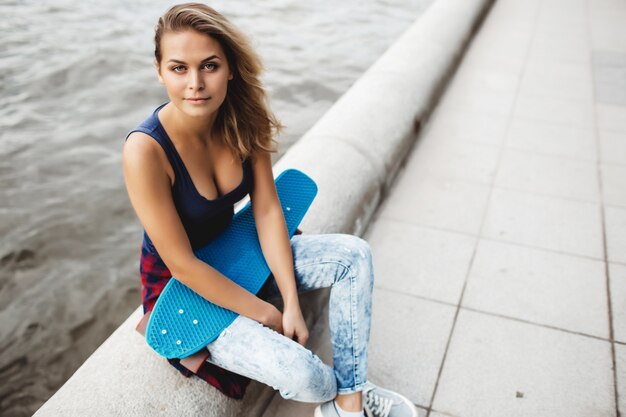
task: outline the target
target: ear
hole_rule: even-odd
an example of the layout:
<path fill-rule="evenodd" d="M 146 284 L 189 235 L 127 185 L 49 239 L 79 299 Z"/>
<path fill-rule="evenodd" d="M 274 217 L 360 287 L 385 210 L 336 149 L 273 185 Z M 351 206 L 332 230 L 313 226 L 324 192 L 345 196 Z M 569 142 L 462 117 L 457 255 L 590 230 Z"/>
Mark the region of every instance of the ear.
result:
<path fill-rule="evenodd" d="M 230 72 L 228 78 L 228 80 L 232 80 L 233 78 L 233 74 L 234 73 Z"/>
<path fill-rule="evenodd" d="M 164 84 L 163 78 L 161 74 L 161 69 L 159 64 L 155 59 L 154 63 L 157 73 L 157 77 L 159 82 L 162 84 Z"/>

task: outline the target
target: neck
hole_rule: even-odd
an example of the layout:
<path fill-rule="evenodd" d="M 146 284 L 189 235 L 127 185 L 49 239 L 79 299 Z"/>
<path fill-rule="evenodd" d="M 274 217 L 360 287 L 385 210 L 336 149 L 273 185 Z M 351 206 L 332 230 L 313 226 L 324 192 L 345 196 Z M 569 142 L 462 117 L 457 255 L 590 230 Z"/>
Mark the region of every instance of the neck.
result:
<path fill-rule="evenodd" d="M 170 126 L 177 138 L 181 139 L 186 142 L 191 142 L 203 144 L 209 144 L 213 136 L 213 130 L 217 114 L 217 112 L 212 113 L 209 117 L 192 117 L 180 112 L 175 106 L 167 104 L 163 109 L 165 112 L 165 117 L 169 122 Z"/>

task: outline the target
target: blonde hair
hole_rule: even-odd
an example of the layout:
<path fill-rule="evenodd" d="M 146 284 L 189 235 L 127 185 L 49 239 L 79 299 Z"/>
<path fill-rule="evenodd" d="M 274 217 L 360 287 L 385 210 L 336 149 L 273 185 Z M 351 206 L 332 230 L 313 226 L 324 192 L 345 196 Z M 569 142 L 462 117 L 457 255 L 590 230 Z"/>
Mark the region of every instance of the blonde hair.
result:
<path fill-rule="evenodd" d="M 243 161 L 256 151 L 276 152 L 274 136 L 281 132 L 283 127 L 269 108 L 266 94 L 259 77 L 263 69 L 261 59 L 252 47 L 247 37 L 225 17 L 209 6 L 199 3 L 184 3 L 172 7 L 159 19 L 155 29 L 155 58 L 159 66 L 161 62 L 161 39 L 166 32 L 181 32 L 190 29 L 207 35 L 218 41 L 223 49 L 233 76 L 229 82 L 226 97 L 219 109 L 215 124 L 215 128 L 222 133 L 224 144 Z"/>

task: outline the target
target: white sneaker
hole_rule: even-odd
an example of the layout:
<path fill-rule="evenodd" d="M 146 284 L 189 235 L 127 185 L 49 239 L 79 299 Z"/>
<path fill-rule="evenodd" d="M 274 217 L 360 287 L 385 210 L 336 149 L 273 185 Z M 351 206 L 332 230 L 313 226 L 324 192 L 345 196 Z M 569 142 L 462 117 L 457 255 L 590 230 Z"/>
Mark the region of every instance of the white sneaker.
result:
<path fill-rule="evenodd" d="M 340 416 L 334 404 L 334 400 L 330 400 L 317 406 L 314 412 L 314 417 L 340 417 Z"/>
<path fill-rule="evenodd" d="M 417 409 L 407 398 L 395 392 L 381 388 L 367 381 L 366 386 L 362 393 L 363 397 L 364 412 L 367 417 L 418 417 Z M 314 417 L 339 417 L 339 414 L 334 405 L 334 399 L 319 405 L 315 408 Z"/>
<path fill-rule="evenodd" d="M 418 417 L 417 409 L 409 399 L 393 391 L 381 388 L 367 381 L 367 384 L 363 392 L 364 412 L 367 417 Z"/>

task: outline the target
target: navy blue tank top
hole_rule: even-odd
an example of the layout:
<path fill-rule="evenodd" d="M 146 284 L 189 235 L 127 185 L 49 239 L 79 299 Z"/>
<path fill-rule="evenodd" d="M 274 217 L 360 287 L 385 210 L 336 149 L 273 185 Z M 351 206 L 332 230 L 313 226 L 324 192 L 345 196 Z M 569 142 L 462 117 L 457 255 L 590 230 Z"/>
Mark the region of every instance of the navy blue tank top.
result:
<path fill-rule="evenodd" d="M 174 203 L 193 249 L 206 245 L 228 226 L 234 213 L 234 204 L 243 198 L 253 189 L 253 176 L 250 157 L 243 162 L 243 178 L 241 183 L 233 190 L 212 200 L 207 199 L 197 191 L 185 166 L 173 143 L 162 126 L 157 116 L 159 110 L 167 104 L 167 102 L 158 106 L 151 115 L 138 126 L 127 134 L 126 139 L 132 132 L 140 131 L 154 138 L 163 148 L 176 176 L 171 189 Z M 144 230 L 144 245 L 152 252 L 156 254 L 157 252 L 150 238 Z"/>

